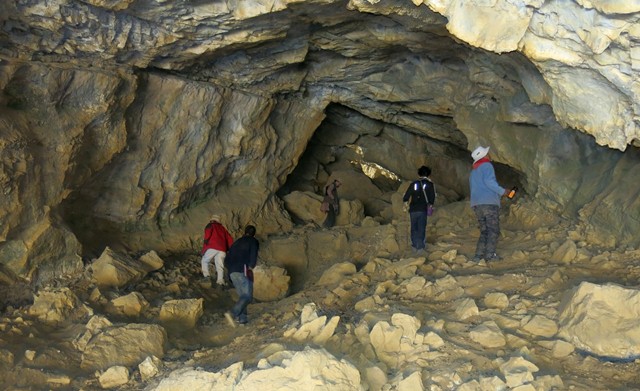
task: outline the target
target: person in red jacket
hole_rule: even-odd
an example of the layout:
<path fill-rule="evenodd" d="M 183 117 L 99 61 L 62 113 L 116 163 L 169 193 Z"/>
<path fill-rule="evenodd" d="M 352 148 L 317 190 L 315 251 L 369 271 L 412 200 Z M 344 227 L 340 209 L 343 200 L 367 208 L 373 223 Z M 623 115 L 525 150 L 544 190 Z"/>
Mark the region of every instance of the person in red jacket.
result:
<path fill-rule="evenodd" d="M 204 232 L 204 241 L 201 260 L 202 272 L 205 278 L 210 278 L 210 263 L 213 258 L 217 276 L 217 285 L 222 286 L 226 285 L 224 274 L 224 262 L 228 249 L 232 246 L 233 240 L 226 228 L 220 222 L 220 215 L 213 214 L 210 221 L 206 226 Z"/>

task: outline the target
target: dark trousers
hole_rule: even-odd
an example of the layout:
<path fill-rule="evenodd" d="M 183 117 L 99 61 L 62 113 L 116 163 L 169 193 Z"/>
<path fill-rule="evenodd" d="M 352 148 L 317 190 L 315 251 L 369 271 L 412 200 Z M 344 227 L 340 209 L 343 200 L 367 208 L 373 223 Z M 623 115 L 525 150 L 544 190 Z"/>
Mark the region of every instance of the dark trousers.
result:
<path fill-rule="evenodd" d="M 250 302 L 251 304 L 253 293 L 253 282 L 248 279 L 243 273 L 235 272 L 229 275 L 239 297 L 238 301 L 235 304 L 232 309 L 233 316 L 241 323 L 246 323 L 248 319 L 247 314 L 247 307 Z"/>
<path fill-rule="evenodd" d="M 475 257 L 482 258 L 490 257 L 496 253 L 497 242 L 500 234 L 499 219 L 499 206 L 495 205 L 479 205 L 472 207 L 475 213 L 477 218 L 480 230 L 480 236 L 477 243 Z"/>
<path fill-rule="evenodd" d="M 420 250 L 425 248 L 426 242 L 426 235 L 427 213 L 426 211 L 418 211 L 416 212 L 410 212 L 411 234 L 411 242 L 414 249 Z"/>
<path fill-rule="evenodd" d="M 334 226 L 336 218 L 336 214 L 334 206 L 330 203 L 329 204 L 329 210 L 328 210 L 326 218 L 323 224 L 323 227 L 328 228 L 330 228 Z"/>

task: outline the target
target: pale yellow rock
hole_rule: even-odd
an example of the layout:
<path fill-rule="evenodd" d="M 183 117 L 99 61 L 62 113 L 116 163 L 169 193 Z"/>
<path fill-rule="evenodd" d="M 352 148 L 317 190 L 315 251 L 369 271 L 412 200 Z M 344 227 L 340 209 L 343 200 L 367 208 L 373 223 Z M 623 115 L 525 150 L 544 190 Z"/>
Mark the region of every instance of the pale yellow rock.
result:
<path fill-rule="evenodd" d="M 197 299 L 193 299 L 171 300 L 164 302 L 160 310 L 159 316 L 159 320 L 167 326 L 185 328 L 193 328 L 203 313 L 204 300 L 201 298 Z"/>
<path fill-rule="evenodd" d="M 28 311 L 29 315 L 36 317 L 43 322 L 52 324 L 56 324 L 67 321 L 79 320 L 92 315 L 93 311 L 88 307 L 81 303 L 77 296 L 68 288 L 61 288 L 57 289 L 45 289 L 38 292 L 34 297 L 34 302 Z"/>
<path fill-rule="evenodd" d="M 114 366 L 109 368 L 103 373 L 99 376 L 99 380 L 100 386 L 104 389 L 108 389 L 117 387 L 128 383 L 129 379 L 129 371 L 127 367 L 121 366 Z"/>
<path fill-rule="evenodd" d="M 159 256 L 156 252 L 153 250 L 145 254 L 140 257 L 139 260 L 145 267 L 147 271 L 153 271 L 161 269 L 164 265 L 164 261 Z"/>
<path fill-rule="evenodd" d="M 470 338 L 474 341 L 485 347 L 490 348 L 497 348 L 502 347 L 506 345 L 506 340 L 504 335 L 498 326 L 493 321 L 489 321 L 482 324 L 472 329 L 469 334 Z"/>
<path fill-rule="evenodd" d="M 93 281 L 100 287 L 121 287 L 135 281 L 139 281 L 148 272 L 146 264 L 135 260 L 125 255 L 117 253 L 107 247 L 96 261 L 91 264 L 90 268 Z"/>
<path fill-rule="evenodd" d="M 156 376 L 159 372 L 160 368 L 162 368 L 162 361 L 158 358 L 154 356 L 148 356 L 145 360 L 138 365 L 138 367 L 142 381 L 146 381 Z"/>
<path fill-rule="evenodd" d="M 123 326 L 116 326 L 104 329 L 97 333 L 88 343 L 82 355 L 80 365 L 83 370 L 104 370 L 110 367 L 119 365 L 124 366 L 130 366 L 137 365 L 148 356 L 153 355 L 160 358 L 164 356 L 164 349 L 167 338 L 165 330 L 161 326 L 153 324 L 130 324 Z"/>
<path fill-rule="evenodd" d="M 265 302 L 281 300 L 286 297 L 290 289 L 290 283 L 291 277 L 287 273 L 286 269 L 275 266 L 258 265 L 254 270 L 254 286 L 253 295 L 256 300 Z"/>
<path fill-rule="evenodd" d="M 353 263 L 349 262 L 342 262 L 333 265 L 328 269 L 324 272 L 316 284 L 323 286 L 329 286 L 334 285 L 338 283 L 343 280 L 347 276 L 352 275 L 356 273 L 356 267 Z"/>
<path fill-rule="evenodd" d="M 486 307 L 491 308 L 495 308 L 504 309 L 509 306 L 509 300 L 506 294 L 499 292 L 495 292 L 491 293 L 487 293 L 484 298 L 484 303 Z"/>
<path fill-rule="evenodd" d="M 149 307 L 149 304 L 142 294 L 136 292 L 132 292 L 124 296 L 121 296 L 115 299 L 110 302 L 114 312 L 128 316 L 138 316 Z"/>
<path fill-rule="evenodd" d="M 456 318 L 460 320 L 465 320 L 472 317 L 477 316 L 479 312 L 478 308 L 474 300 L 470 298 L 466 298 L 458 301 L 453 304 L 455 309 L 454 313 Z"/>
<path fill-rule="evenodd" d="M 417 371 L 412 373 L 398 383 L 396 387 L 396 391 L 424 391 L 424 386 L 422 380 L 421 371 Z"/>
<path fill-rule="evenodd" d="M 559 329 L 558 336 L 572 344 L 577 348 L 584 350 L 596 355 L 607 357 L 628 358 L 640 355 L 640 324 L 638 324 L 636 314 L 640 313 L 640 291 L 636 289 L 630 289 L 614 284 L 599 285 L 588 282 L 582 282 L 579 286 L 567 293 L 567 297 L 559 308 Z"/>
<path fill-rule="evenodd" d="M 552 261 L 566 264 L 570 263 L 574 260 L 577 255 L 577 248 L 575 243 L 571 240 L 567 240 L 555 251 L 551 257 Z"/>
<path fill-rule="evenodd" d="M 544 316 L 540 315 L 536 315 L 522 327 L 523 330 L 531 334 L 548 338 L 552 337 L 558 332 L 558 327 L 556 323 L 552 320 Z"/>
<path fill-rule="evenodd" d="M 509 360 L 499 365 L 499 368 L 505 378 L 507 386 L 514 388 L 525 383 L 531 382 L 534 378 L 532 373 L 539 371 L 539 369 L 536 365 L 521 357 L 511 357 Z"/>
<path fill-rule="evenodd" d="M 381 369 L 377 366 L 367 367 L 364 371 L 364 377 L 366 381 L 369 386 L 371 391 L 382 391 L 383 387 L 388 381 L 386 373 Z"/>

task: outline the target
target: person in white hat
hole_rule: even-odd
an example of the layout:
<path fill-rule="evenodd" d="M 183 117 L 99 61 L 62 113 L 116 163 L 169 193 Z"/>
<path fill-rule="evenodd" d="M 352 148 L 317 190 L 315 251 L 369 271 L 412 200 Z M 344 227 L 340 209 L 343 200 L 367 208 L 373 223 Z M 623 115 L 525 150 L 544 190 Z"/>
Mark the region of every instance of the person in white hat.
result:
<path fill-rule="evenodd" d="M 499 185 L 496 179 L 495 173 L 489 153 L 489 147 L 485 147 L 479 146 L 470 154 L 474 160 L 469 180 L 470 188 L 470 200 L 471 206 L 476 215 L 480 230 L 480 236 L 477 243 L 475 255 L 473 261 L 478 262 L 483 259 L 486 261 L 493 261 L 501 259 L 496 252 L 498 238 L 500 234 L 499 219 L 499 210 L 501 197 L 506 195 L 508 191 Z"/>
<path fill-rule="evenodd" d="M 225 227 L 220 222 L 220 216 L 217 214 L 212 214 L 210 221 L 206 226 L 204 232 L 204 239 L 201 262 L 202 271 L 204 278 L 210 278 L 210 263 L 213 258 L 216 271 L 216 282 L 218 286 L 225 286 L 226 282 L 224 276 L 224 261 L 228 250 L 233 243 L 233 239 Z"/>

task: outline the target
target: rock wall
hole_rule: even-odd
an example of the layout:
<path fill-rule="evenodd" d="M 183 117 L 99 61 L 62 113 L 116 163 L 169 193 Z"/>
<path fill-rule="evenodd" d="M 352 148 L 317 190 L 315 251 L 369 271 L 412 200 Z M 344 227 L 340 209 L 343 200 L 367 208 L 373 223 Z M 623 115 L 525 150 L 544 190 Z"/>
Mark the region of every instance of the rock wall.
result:
<path fill-rule="evenodd" d="M 236 236 L 248 222 L 256 224 L 260 234 L 288 231 L 293 224 L 278 195 L 287 189 L 313 191 L 336 171 L 356 182 L 345 195 L 362 199 L 367 214 L 387 216 L 395 186 L 412 178 L 418 165 L 430 164 L 446 201 L 465 198 L 469 151 L 478 144 L 491 145 L 494 158 L 505 169 L 501 181 L 516 181 L 529 196 L 560 217 L 579 218 L 592 241 L 609 245 L 637 244 L 640 214 L 635 195 L 640 189 L 628 178 L 638 166 L 638 52 L 640 6 L 625 2 L 524 1 L 520 2 L 441 1 L 387 2 L 259 2 L 195 4 L 173 1 L 150 5 L 141 1 L 19 0 L 0 4 L 0 111 L 0 180 L 4 197 L 0 201 L 0 262 L 19 275 L 44 279 L 81 269 L 80 255 L 95 256 L 108 244 L 123 250 L 184 251 L 198 249 L 202 229 L 212 211 L 219 213 Z M 371 178 L 384 171 L 390 178 Z"/>

